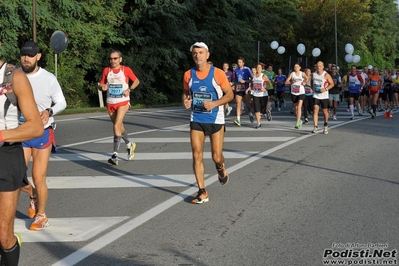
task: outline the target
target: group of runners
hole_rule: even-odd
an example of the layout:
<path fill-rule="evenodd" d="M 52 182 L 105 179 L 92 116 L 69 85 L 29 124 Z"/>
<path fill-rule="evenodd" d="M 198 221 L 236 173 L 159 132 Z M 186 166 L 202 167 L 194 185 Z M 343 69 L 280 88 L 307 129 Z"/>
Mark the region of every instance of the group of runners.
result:
<path fill-rule="evenodd" d="M 338 106 L 344 104 L 344 98 L 348 105 L 347 110 L 350 114 L 350 120 L 354 119 L 356 110 L 359 116 L 369 113 L 375 119 L 377 111 L 381 112 L 386 111 L 391 117 L 394 110 L 398 107 L 399 93 L 399 71 L 386 69 L 380 72 L 378 68 L 371 65 L 363 67 L 353 65 L 348 73 L 344 75 L 339 71 L 339 67 L 331 63 L 324 67 L 324 63 L 320 61 L 315 64 L 314 69 L 307 68 L 302 72 L 300 64 L 294 64 L 293 70 L 286 76 L 281 68 L 274 72 L 272 64 L 259 63 L 252 69 L 246 66 L 244 58 L 240 57 L 232 66 L 232 71 L 230 71 L 228 62 L 223 64 L 223 69 L 230 84 L 235 93 L 236 113 L 235 126 L 241 126 L 241 116 L 246 109 L 251 123 L 256 122 L 256 129 L 261 128 L 261 113 L 270 121 L 272 117 L 272 106 L 279 111 L 285 106 L 284 95 L 288 88 L 293 105 L 291 112 L 296 116 L 295 129 L 301 128 L 302 124 L 307 124 L 310 118 L 313 118 L 314 126 L 312 133 L 318 133 L 318 116 L 319 108 L 323 109 L 324 121 L 323 133 L 328 134 L 328 119 L 338 120 L 337 115 Z M 225 105 L 226 115 L 230 115 L 232 108 L 227 104 Z"/>

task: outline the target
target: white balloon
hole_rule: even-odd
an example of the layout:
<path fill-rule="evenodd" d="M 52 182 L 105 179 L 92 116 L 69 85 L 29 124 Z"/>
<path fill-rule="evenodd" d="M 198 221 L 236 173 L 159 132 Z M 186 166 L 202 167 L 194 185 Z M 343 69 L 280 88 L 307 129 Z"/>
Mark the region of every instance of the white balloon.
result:
<path fill-rule="evenodd" d="M 277 49 L 279 47 L 279 43 L 276 41 L 271 42 L 271 45 L 270 45 L 272 49 Z"/>
<path fill-rule="evenodd" d="M 300 43 L 299 45 L 298 43 L 297 50 L 300 55 L 303 55 L 306 49 L 304 44 Z"/>
<path fill-rule="evenodd" d="M 278 47 L 277 51 L 279 54 L 283 54 L 285 51 L 285 47 L 283 46 L 279 46 L 281 47 Z"/>
<path fill-rule="evenodd" d="M 345 57 L 345 61 L 348 63 L 352 63 L 353 61 L 353 55 L 351 54 L 347 54 Z"/>
<path fill-rule="evenodd" d="M 354 50 L 354 48 L 352 44 L 348 43 L 345 45 L 345 51 L 349 54 L 353 54 Z"/>
<path fill-rule="evenodd" d="M 321 54 L 321 50 L 318 48 L 314 48 L 312 51 L 312 55 L 315 57 L 317 57 Z"/>
<path fill-rule="evenodd" d="M 361 58 L 359 55 L 354 55 L 353 58 L 353 63 L 356 63 L 360 62 Z"/>

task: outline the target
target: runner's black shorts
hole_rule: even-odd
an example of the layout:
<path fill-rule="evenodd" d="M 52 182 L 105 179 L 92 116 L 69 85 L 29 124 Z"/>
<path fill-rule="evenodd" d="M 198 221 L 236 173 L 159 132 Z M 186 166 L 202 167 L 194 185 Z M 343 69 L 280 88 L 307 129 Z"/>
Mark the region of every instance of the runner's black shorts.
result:
<path fill-rule="evenodd" d="M 5 143 L 0 149 L 0 191 L 4 192 L 9 191 L 14 191 L 24 186 L 28 185 L 27 174 L 27 167 L 25 162 L 23 149 L 21 143 L 17 143 L 11 144 Z"/>
<path fill-rule="evenodd" d="M 291 94 L 291 99 L 293 103 L 296 103 L 300 101 L 298 100 L 302 100 L 302 102 L 305 98 L 305 94 L 295 95 Z"/>
<path fill-rule="evenodd" d="M 190 129 L 192 130 L 201 131 L 207 136 L 211 135 L 218 132 L 223 128 L 225 133 L 225 128 L 224 124 L 209 124 L 193 122 L 190 122 Z"/>
<path fill-rule="evenodd" d="M 329 99 L 319 99 L 315 98 L 313 99 L 314 101 L 314 105 L 318 105 L 321 106 L 322 109 L 327 109 L 329 105 Z"/>

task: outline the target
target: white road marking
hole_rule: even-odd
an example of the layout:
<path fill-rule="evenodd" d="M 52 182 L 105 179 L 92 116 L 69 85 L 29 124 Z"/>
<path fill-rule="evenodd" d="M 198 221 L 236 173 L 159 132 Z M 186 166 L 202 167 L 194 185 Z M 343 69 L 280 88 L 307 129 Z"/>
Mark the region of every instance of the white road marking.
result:
<path fill-rule="evenodd" d="M 138 187 L 178 187 L 189 186 L 196 182 L 194 174 L 182 174 L 180 175 L 140 175 L 118 176 L 53 176 L 47 177 L 47 185 L 49 189 L 66 189 L 89 188 L 115 188 Z M 32 177 L 27 178 L 32 182 Z M 208 173 L 204 176 L 207 177 Z"/>
<path fill-rule="evenodd" d="M 107 161 L 110 157 L 110 153 L 57 153 L 50 156 L 50 161 L 54 162 L 55 161 Z M 153 153 L 137 153 L 136 151 L 134 159 L 135 161 L 140 160 L 173 160 L 192 159 L 192 152 L 175 152 Z M 248 157 L 258 153 L 260 151 L 237 151 L 233 152 L 225 151 L 223 154 L 225 158 L 239 159 Z M 211 152 L 204 152 L 204 159 L 211 159 Z M 127 161 L 124 157 L 118 158 L 123 161 Z"/>
<path fill-rule="evenodd" d="M 81 261 L 131 231 L 158 215 L 197 192 L 198 188 L 196 187 L 190 187 L 181 193 L 172 197 L 160 204 L 152 208 L 140 215 L 125 223 L 99 238 L 91 242 L 54 264 L 54 266 L 68 265 L 73 265 Z M 315 135 L 307 134 L 297 138 L 293 139 L 256 155 L 250 157 L 245 160 L 226 169 L 230 175 L 236 171 L 272 153 L 310 137 Z M 364 116 L 363 118 L 342 123 L 338 123 L 329 127 L 332 129 L 346 124 L 365 119 L 368 119 Z M 217 175 L 214 175 L 206 179 L 207 186 L 218 181 Z M 232 175 L 231 178 L 235 178 Z"/>
<path fill-rule="evenodd" d="M 225 137 L 223 142 L 283 142 L 288 141 L 294 138 L 295 137 Z M 173 138 L 132 138 L 131 141 L 138 143 L 190 143 L 190 139 L 188 135 L 187 137 Z M 113 139 L 114 138 L 108 138 L 110 139 L 94 142 L 97 143 L 108 143 L 106 144 L 112 143 Z M 206 138 L 205 142 L 210 142 L 210 138 Z"/>
<path fill-rule="evenodd" d="M 166 210 L 198 191 L 198 187 L 190 187 L 181 193 L 172 197 L 160 204 L 150 209 L 142 214 L 118 227 L 106 234 L 83 247 L 54 264 L 54 266 L 69 265 L 73 265 L 77 263 L 126 234 Z M 230 175 L 237 170 L 254 162 L 269 154 L 310 137 L 313 136 L 309 134 L 298 138 L 294 139 L 251 157 L 225 170 L 230 174 Z M 217 174 L 205 179 L 208 186 L 219 180 Z"/>
<path fill-rule="evenodd" d="M 49 223 L 50 225 L 41 231 L 31 231 L 28 229 L 33 220 L 34 219 L 15 219 L 14 231 L 20 234 L 23 242 L 61 242 L 84 241 L 88 240 L 110 227 L 129 218 L 127 215 L 122 217 L 89 217 L 67 218 L 49 218 Z"/>

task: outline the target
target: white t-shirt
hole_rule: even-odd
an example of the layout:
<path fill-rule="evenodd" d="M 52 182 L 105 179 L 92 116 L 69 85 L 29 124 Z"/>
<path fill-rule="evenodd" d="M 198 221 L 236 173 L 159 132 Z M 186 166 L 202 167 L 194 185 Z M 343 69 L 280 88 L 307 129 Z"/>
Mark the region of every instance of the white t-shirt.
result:
<path fill-rule="evenodd" d="M 26 74 L 31 84 L 33 90 L 35 102 L 36 102 L 39 112 L 41 112 L 48 108 L 52 108 L 53 112 L 53 115 L 60 112 L 65 109 L 66 105 L 66 101 L 61 88 L 56 78 L 53 74 L 42 68 L 38 68 L 40 69 L 36 72 L 31 74 Z M 50 117 L 46 125 L 44 125 L 44 128 L 48 127 L 50 124 L 54 122 L 54 117 Z M 54 106 L 51 104 L 54 103 Z"/>
<path fill-rule="evenodd" d="M 318 71 L 314 72 L 312 77 L 313 81 L 313 92 L 314 90 L 313 98 L 318 99 L 329 99 L 329 95 L 328 91 L 324 92 L 320 92 L 322 89 L 328 87 L 328 83 L 325 77 L 325 76 L 327 73 L 326 71 L 322 71 L 324 72 L 320 75 L 319 76 L 317 72 Z"/>
<path fill-rule="evenodd" d="M 267 90 L 265 91 L 261 91 L 261 88 L 265 88 L 265 81 L 263 78 L 264 73 L 261 73 L 259 77 L 254 76 L 252 80 L 253 84 L 251 91 L 251 94 L 255 97 L 261 97 L 268 96 L 268 94 Z"/>
<path fill-rule="evenodd" d="M 301 70 L 298 77 L 295 72 L 292 72 L 292 76 L 291 93 L 293 95 L 300 95 L 305 94 L 305 89 L 302 83 L 304 80 L 303 76 L 303 72 Z"/>

